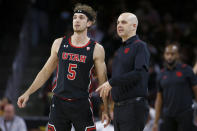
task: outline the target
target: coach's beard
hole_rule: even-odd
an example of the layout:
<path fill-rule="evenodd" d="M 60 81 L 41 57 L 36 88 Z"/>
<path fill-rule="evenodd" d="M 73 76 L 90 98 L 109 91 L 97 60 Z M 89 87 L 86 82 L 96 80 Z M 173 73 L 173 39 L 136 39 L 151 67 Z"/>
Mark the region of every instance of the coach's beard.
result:
<path fill-rule="evenodd" d="M 177 62 L 176 60 L 170 62 L 166 61 L 167 66 L 171 68 L 175 67 Z"/>

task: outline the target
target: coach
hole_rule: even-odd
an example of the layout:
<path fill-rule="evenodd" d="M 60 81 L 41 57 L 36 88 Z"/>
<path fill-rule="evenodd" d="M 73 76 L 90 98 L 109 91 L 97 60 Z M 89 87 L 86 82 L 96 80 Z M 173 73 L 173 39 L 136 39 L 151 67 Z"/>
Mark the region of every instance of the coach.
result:
<path fill-rule="evenodd" d="M 122 38 L 122 45 L 117 51 L 113 61 L 112 72 L 112 78 L 107 82 L 100 86 L 97 90 L 100 94 L 101 97 L 107 97 L 111 89 L 112 97 L 115 103 L 114 114 L 114 123 L 115 131 L 143 131 L 147 119 L 148 113 L 148 104 L 146 99 L 148 92 L 148 73 L 150 54 L 146 43 L 139 39 L 138 35 L 136 35 L 137 25 L 138 27 L 138 21 L 136 16 L 132 13 L 126 12 L 127 13 L 122 13 L 119 17 L 117 21 L 117 31 L 118 35 Z"/>

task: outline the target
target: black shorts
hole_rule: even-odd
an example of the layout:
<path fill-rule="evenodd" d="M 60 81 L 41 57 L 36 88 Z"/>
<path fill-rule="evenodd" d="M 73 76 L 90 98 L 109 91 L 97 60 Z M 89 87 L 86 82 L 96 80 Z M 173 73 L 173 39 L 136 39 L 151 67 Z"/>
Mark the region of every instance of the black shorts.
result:
<path fill-rule="evenodd" d="M 89 99 L 81 99 L 73 101 L 67 101 L 60 98 L 54 95 L 52 99 L 52 103 L 50 109 L 49 120 L 48 127 L 48 131 L 70 131 L 73 123 L 73 125 L 75 129 L 75 131 L 96 131 L 96 127 L 94 123 L 92 107 L 91 109 L 91 103 Z"/>

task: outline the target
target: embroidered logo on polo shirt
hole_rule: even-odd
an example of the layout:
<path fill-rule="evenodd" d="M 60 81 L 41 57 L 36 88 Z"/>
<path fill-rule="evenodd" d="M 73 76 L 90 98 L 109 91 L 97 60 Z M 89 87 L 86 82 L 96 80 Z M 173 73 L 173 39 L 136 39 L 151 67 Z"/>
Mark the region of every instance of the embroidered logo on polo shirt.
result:
<path fill-rule="evenodd" d="M 182 68 L 184 68 L 188 65 L 184 64 L 183 63 Z"/>
<path fill-rule="evenodd" d="M 129 52 L 130 48 L 125 48 L 124 53 L 127 54 Z"/>
<path fill-rule="evenodd" d="M 161 78 L 166 79 L 167 79 L 167 76 L 165 75 Z"/>
<path fill-rule="evenodd" d="M 176 74 L 177 77 L 181 77 L 183 75 L 182 72 L 177 71 Z"/>

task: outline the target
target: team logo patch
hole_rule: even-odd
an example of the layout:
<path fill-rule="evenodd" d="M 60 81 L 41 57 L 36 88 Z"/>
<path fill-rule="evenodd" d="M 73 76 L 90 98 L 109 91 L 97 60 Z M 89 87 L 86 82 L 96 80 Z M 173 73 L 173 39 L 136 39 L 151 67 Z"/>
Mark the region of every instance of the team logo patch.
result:
<path fill-rule="evenodd" d="M 179 77 L 181 77 L 183 75 L 182 72 L 178 72 L 180 71 L 176 72 L 176 76 Z"/>
<path fill-rule="evenodd" d="M 127 54 L 129 52 L 130 48 L 125 48 L 124 53 Z"/>
<path fill-rule="evenodd" d="M 167 79 L 167 76 L 165 75 L 161 78 L 166 79 Z"/>

